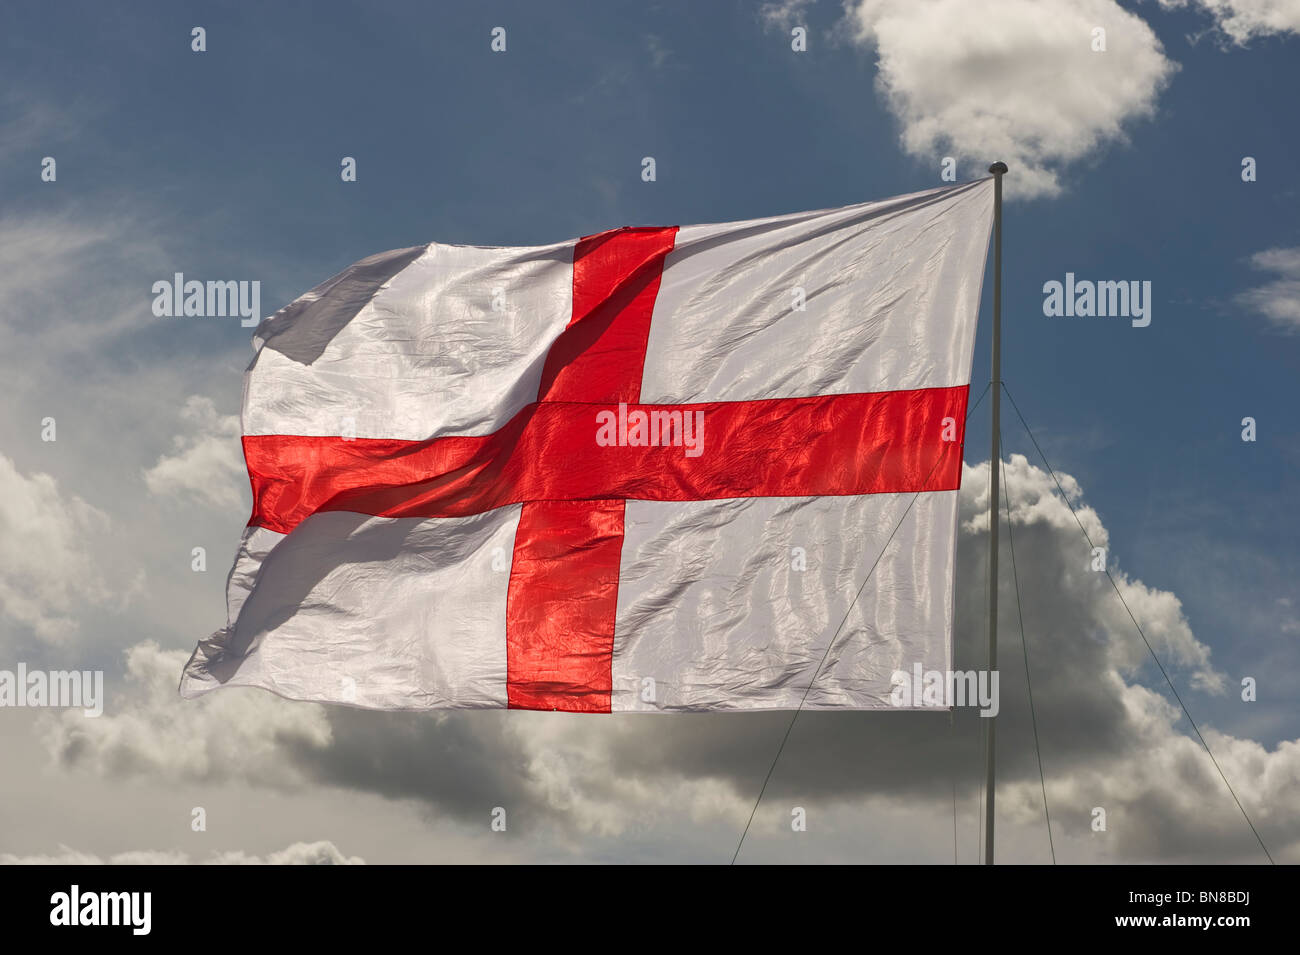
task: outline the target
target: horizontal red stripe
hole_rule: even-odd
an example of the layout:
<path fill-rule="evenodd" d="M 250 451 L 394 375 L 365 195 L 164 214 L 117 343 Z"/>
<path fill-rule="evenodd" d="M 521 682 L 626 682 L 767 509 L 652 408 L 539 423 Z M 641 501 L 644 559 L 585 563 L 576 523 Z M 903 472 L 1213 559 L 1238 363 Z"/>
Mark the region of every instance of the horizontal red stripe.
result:
<path fill-rule="evenodd" d="M 385 517 L 459 517 L 526 501 L 624 499 L 674 501 L 771 496 L 810 496 L 948 490 L 959 488 L 967 386 L 948 388 L 687 405 L 629 405 L 627 411 L 703 411 L 703 452 L 697 457 L 686 456 L 682 447 L 602 447 L 596 443 L 598 411 L 618 412 L 618 405 L 544 401 L 527 406 L 499 431 L 484 437 L 449 437 L 423 441 L 268 435 L 243 437 L 244 449 L 254 493 L 253 524 L 286 533 L 315 511 L 342 510 Z M 945 419 L 953 419 L 952 440 L 944 441 Z"/>

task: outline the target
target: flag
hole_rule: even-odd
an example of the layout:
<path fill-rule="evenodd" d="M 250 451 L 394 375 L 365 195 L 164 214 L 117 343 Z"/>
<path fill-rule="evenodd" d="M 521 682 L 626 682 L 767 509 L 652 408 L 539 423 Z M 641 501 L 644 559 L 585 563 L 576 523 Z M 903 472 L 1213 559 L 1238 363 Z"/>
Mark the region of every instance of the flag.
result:
<path fill-rule="evenodd" d="M 261 323 L 244 386 L 243 443 L 254 506 L 229 578 L 227 625 L 197 646 L 181 678 L 183 697 L 233 685 L 261 687 L 288 698 L 383 709 L 508 708 L 589 712 L 888 708 L 892 673 L 951 668 L 956 513 L 973 343 L 992 215 L 993 182 L 987 179 L 876 202 L 720 225 L 619 229 L 553 245 L 513 248 L 430 244 L 372 256 L 330 279 Z"/>

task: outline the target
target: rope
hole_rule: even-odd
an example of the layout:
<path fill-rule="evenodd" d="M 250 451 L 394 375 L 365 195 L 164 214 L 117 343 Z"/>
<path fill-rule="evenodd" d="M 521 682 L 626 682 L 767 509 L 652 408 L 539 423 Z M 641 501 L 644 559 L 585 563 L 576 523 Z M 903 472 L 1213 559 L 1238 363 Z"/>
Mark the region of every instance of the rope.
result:
<path fill-rule="evenodd" d="M 1002 476 L 1002 486 L 1006 503 L 1008 540 L 1013 571 L 1013 580 L 1015 585 L 1016 599 L 1028 692 L 1028 700 L 1031 713 L 1036 758 L 1039 772 L 1052 864 L 1056 866 L 1056 861 L 1050 819 L 1036 718 L 1036 712 L 1033 701 L 1031 676 L 1027 650 L 1027 639 L 1024 625 L 1018 574 L 1015 556 L 1011 516 L 1009 487 L 1006 480 L 1004 463 L 1000 461 L 999 466 Z"/>
<path fill-rule="evenodd" d="M 1164 667 L 1124 598 L 1108 567 L 1103 570 L 1125 609 L 1201 744 L 1209 756 L 1215 768 L 1270 863 L 1275 864 L 1273 859 L 1254 824 L 1231 785 Z M 1003 382 L 1002 387 L 1034 446 L 1080 528 L 1090 548 L 1094 545 L 1061 485 L 1014 399 Z"/>
<path fill-rule="evenodd" d="M 844 616 L 829 642 L 826 649 L 801 697 L 800 701 L 790 720 L 766 775 L 730 863 L 735 864 L 760 803 L 797 719 L 802 711 L 808 695 L 828 658 L 831 650 L 852 613 L 853 608 L 900 527 L 922 492 L 917 492 L 894 527 L 853 598 Z M 965 421 L 968 421 L 989 390 L 992 382 L 984 388 L 977 400 L 968 410 Z M 939 458 L 922 484 L 927 484 L 943 458 Z"/>

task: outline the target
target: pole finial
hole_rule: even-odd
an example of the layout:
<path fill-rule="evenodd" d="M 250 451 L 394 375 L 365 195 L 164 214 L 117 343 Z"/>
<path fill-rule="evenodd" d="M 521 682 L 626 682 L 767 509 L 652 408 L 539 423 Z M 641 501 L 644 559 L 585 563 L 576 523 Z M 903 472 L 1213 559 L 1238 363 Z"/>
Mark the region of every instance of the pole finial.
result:
<path fill-rule="evenodd" d="M 1004 162 L 998 161 L 991 164 L 988 169 L 989 173 L 996 175 L 1000 175 L 1005 174 L 1008 170 L 1007 166 Z"/>

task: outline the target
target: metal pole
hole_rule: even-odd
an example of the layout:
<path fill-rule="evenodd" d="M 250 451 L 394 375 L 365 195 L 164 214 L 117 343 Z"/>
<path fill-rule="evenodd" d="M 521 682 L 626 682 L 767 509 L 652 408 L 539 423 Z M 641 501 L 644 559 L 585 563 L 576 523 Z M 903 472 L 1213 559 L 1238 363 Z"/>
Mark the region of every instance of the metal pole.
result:
<path fill-rule="evenodd" d="M 989 677 L 997 668 L 998 559 L 998 522 L 1000 490 L 1000 406 L 1002 235 L 1002 178 L 1008 167 L 1000 161 L 989 166 L 989 171 L 994 177 L 994 274 L 991 391 L 992 389 L 990 485 L 990 515 L 988 665 Z M 995 795 L 995 717 L 988 717 L 986 763 L 985 865 L 994 865 Z"/>

